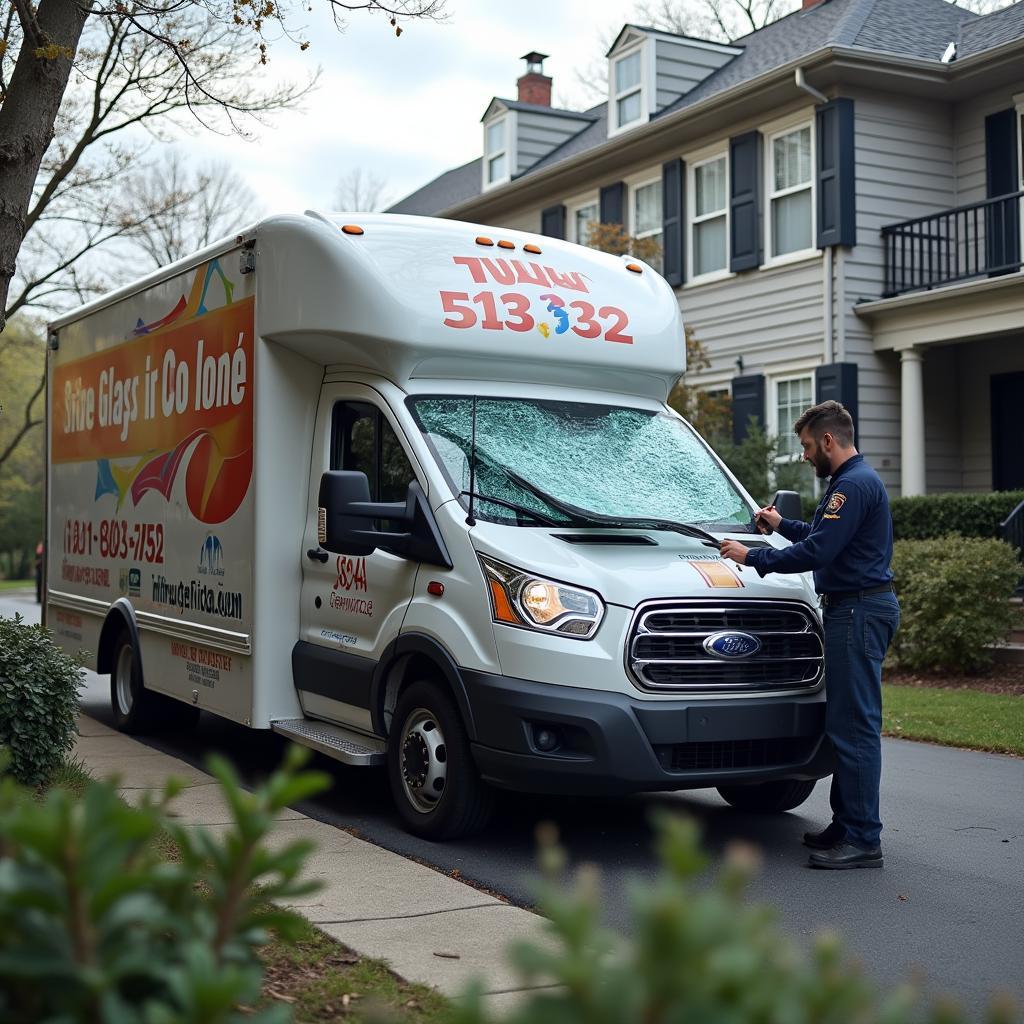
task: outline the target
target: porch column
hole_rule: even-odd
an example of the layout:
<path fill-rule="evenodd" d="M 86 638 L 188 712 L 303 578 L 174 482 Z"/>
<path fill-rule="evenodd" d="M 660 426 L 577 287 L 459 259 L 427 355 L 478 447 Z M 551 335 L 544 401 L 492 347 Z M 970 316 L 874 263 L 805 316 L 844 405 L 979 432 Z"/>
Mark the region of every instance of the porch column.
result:
<path fill-rule="evenodd" d="M 911 348 L 901 352 L 901 492 L 902 496 L 925 495 L 925 432 L 922 353 L 918 350 Z"/>

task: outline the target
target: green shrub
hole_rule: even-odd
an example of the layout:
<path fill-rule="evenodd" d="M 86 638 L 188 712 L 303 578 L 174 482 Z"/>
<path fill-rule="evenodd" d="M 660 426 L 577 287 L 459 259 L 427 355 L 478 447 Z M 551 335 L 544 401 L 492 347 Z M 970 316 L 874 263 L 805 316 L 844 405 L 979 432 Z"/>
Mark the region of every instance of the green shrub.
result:
<path fill-rule="evenodd" d="M 558 985 L 533 991 L 509 1016 L 500 1017 L 507 1024 L 667 1024 L 691 1022 L 838 1024 L 905 1024 L 926 1019 L 938 1024 L 962 1024 L 966 1019 L 957 1007 L 943 1003 L 923 1019 L 917 1011 L 918 996 L 908 985 L 882 994 L 845 955 L 836 935 L 820 936 L 809 957 L 784 935 L 772 910 L 744 902 L 745 889 L 758 861 L 750 847 L 735 845 L 710 887 L 699 880 L 707 861 L 699 848 L 696 826 L 690 821 L 663 815 L 657 820 L 661 874 L 653 883 L 639 880 L 631 888 L 632 939 L 628 941 L 602 928 L 600 891 L 595 869 L 581 869 L 573 886 L 561 877 L 565 855 L 549 842 L 541 848 L 547 879 L 542 890 L 541 909 L 549 919 L 554 949 L 524 942 L 513 948 L 512 958 L 526 985 Z M 454 1012 L 454 1024 L 484 1024 L 497 1018 L 485 1009 L 478 986 Z M 994 1006 L 987 1017 L 991 1024 L 1016 1020 L 1013 1006 Z"/>
<path fill-rule="evenodd" d="M 969 493 L 952 493 L 896 498 L 891 501 L 894 535 L 897 540 L 920 540 L 933 539 L 956 533 L 966 537 L 992 538 L 997 536 L 997 528 L 1024 498 L 1024 490 L 973 494 Z"/>
<path fill-rule="evenodd" d="M 119 799 L 115 783 L 91 782 L 82 797 L 54 787 L 40 804 L 32 792 L 0 778 L 0 1019 L 6 1024 L 31 1024 L 42 1021 L 144 1024 L 214 1024 L 257 1020 L 266 1024 L 290 1019 L 290 1009 L 280 1006 L 254 1016 L 239 1007 L 258 998 L 263 973 L 256 949 L 267 941 L 269 927 L 287 938 L 295 933 L 299 920 L 269 903 L 311 892 L 317 885 L 298 879 L 312 844 L 299 840 L 272 852 L 265 843 L 277 811 L 327 787 L 326 775 L 299 771 L 307 752 L 292 747 L 283 767 L 253 793 L 245 793 L 226 761 L 210 759 L 234 821 L 223 837 L 174 824 L 166 815 L 167 803 L 181 788 L 170 783 L 160 798 L 133 809 Z M 175 854 L 167 858 L 168 835 Z"/>
<path fill-rule="evenodd" d="M 934 540 L 904 540 L 895 542 L 892 566 L 903 620 L 892 646 L 893 657 L 900 667 L 912 670 L 938 670 L 961 673 L 984 667 L 993 659 L 987 645 L 1005 640 L 1013 622 L 1013 609 L 1009 602 L 1021 570 L 1014 550 L 1002 540 L 950 536 Z"/>
<path fill-rule="evenodd" d="M 0 749 L 6 749 L 10 756 L 8 769 L 17 780 L 27 785 L 37 785 L 47 782 L 58 769 L 74 742 L 78 704 L 78 691 L 83 683 L 80 662 L 68 656 L 54 644 L 48 631 L 39 626 L 25 624 L 17 614 L 14 619 L 0 619 Z"/>

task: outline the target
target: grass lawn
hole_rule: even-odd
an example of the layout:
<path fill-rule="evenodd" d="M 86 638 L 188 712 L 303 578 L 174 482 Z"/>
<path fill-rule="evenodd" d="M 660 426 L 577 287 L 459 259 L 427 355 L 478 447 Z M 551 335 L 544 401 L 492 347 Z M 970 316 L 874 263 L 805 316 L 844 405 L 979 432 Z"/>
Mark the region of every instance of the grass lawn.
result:
<path fill-rule="evenodd" d="M 34 590 L 35 586 L 35 579 L 25 579 L 23 580 L 0 580 L 0 591 L 20 589 L 30 589 Z"/>
<path fill-rule="evenodd" d="M 883 685 L 883 732 L 887 735 L 909 739 L 924 740 L 949 745 L 1024 756 L 1024 697 L 980 692 L 975 690 Z"/>

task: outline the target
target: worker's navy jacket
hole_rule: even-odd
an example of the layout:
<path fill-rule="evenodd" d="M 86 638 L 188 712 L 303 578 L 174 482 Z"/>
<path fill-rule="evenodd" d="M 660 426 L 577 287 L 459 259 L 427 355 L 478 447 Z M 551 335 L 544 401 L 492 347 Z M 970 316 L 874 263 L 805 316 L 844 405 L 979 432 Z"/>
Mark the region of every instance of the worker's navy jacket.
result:
<path fill-rule="evenodd" d="M 785 549 L 755 548 L 749 551 L 747 561 L 762 577 L 770 572 L 795 573 L 813 570 L 816 591 L 820 593 L 858 591 L 889 583 L 893 576 L 890 566 L 893 544 L 892 522 L 886 490 L 877 473 L 857 454 L 849 459 L 835 472 L 810 524 L 783 518 L 777 531 L 793 545 Z"/>

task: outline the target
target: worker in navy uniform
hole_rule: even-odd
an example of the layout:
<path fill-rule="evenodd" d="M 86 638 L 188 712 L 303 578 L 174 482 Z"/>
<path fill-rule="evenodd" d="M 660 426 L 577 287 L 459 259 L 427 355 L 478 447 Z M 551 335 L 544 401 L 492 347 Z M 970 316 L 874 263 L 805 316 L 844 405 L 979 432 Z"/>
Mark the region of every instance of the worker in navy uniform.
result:
<path fill-rule="evenodd" d="M 838 759 L 831 786 L 832 822 L 821 832 L 804 834 L 811 866 L 832 869 L 881 867 L 879 793 L 881 766 L 881 666 L 899 622 L 900 610 L 891 584 L 892 523 L 886 490 L 880 478 L 854 447 L 853 419 L 841 404 L 830 400 L 805 411 L 793 426 L 803 448 L 803 458 L 813 464 L 818 478 L 829 478 L 828 486 L 810 524 L 782 518 L 772 505 L 759 511 L 755 521 L 763 533 L 776 530 L 793 543 L 785 549 L 765 548 L 750 549 L 733 539 L 721 543 L 721 555 L 754 568 L 759 575 L 813 571 L 816 590 L 822 595 L 825 638 L 826 730 Z"/>

